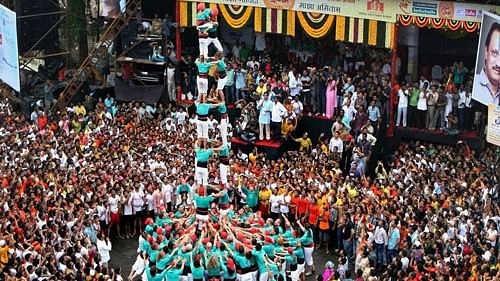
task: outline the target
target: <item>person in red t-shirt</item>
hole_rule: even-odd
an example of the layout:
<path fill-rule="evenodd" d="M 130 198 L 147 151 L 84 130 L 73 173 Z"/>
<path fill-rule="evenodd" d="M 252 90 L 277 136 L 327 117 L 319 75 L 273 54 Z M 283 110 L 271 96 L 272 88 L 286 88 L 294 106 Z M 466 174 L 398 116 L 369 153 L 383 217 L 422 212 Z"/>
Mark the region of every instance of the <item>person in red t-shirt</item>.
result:
<path fill-rule="evenodd" d="M 320 211 L 318 206 L 317 206 L 315 198 L 311 198 L 306 214 L 308 220 L 307 220 L 310 225 L 312 230 L 313 230 L 315 240 L 317 240 L 318 234 L 318 220 L 320 215 Z"/>
<path fill-rule="evenodd" d="M 309 198 L 305 195 L 305 191 L 302 191 L 302 193 L 299 197 L 297 209 L 297 218 L 300 219 L 305 217 L 310 202 Z"/>

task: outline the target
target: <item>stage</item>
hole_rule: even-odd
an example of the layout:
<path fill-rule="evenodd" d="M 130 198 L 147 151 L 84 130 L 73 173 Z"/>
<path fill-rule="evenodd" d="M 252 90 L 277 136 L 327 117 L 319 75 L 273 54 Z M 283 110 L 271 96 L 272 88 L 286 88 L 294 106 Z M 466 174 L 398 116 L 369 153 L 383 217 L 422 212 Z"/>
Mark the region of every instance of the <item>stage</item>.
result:
<path fill-rule="evenodd" d="M 470 147 L 476 150 L 481 148 L 483 144 L 483 140 L 477 136 L 476 132 L 471 131 L 467 131 L 461 132 L 457 135 L 446 135 L 443 131 L 439 130 L 432 130 L 422 129 L 403 127 L 396 127 L 394 132 L 395 144 L 397 145 L 402 140 L 416 140 L 435 143 L 442 144 L 451 145 L 455 145 L 459 141 L 463 141 L 467 143 Z"/>
<path fill-rule="evenodd" d="M 380 140 L 377 142 L 376 155 L 383 158 L 394 151 L 399 145 L 401 141 L 407 140 L 430 142 L 439 144 L 454 145 L 459 141 L 465 141 L 473 150 L 480 150 L 484 142 L 475 132 L 468 131 L 455 135 L 448 135 L 440 130 L 420 130 L 415 128 L 399 127 L 395 127 L 394 138 L 385 138 L 385 131 L 381 131 L 376 137 Z M 232 142 L 232 148 L 236 153 L 239 148 L 245 153 L 250 153 L 256 146 L 260 151 L 265 153 L 267 158 L 272 159 L 276 159 L 283 153 L 289 150 L 297 150 L 300 146 L 290 138 L 284 142 L 270 141 L 257 141 L 254 143 L 244 141 L 237 137 L 233 137 Z M 301 137 L 304 132 L 307 132 L 315 148 L 319 137 L 323 132 L 328 139 L 332 138 L 331 129 L 334 120 L 319 116 L 303 116 L 299 121 L 296 130 L 292 133 L 292 137 L 297 138 Z"/>
<path fill-rule="evenodd" d="M 254 142 L 248 142 L 241 139 L 237 137 L 233 137 L 231 141 L 231 148 L 236 154 L 240 149 L 243 153 L 247 154 L 251 153 L 256 146 L 259 151 L 265 153 L 267 159 L 275 160 L 280 157 L 282 153 L 286 151 L 284 148 L 284 143 L 279 141 L 269 140 L 258 140 Z"/>

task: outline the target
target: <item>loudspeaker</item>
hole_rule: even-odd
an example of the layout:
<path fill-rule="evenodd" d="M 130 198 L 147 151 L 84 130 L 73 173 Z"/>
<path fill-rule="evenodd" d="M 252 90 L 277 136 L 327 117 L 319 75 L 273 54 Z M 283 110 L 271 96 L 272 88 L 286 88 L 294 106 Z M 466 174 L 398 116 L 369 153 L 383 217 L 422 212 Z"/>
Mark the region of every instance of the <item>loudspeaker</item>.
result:
<path fill-rule="evenodd" d="M 36 42 L 40 40 L 53 25 L 60 19 L 60 15 L 46 15 L 32 16 L 32 15 L 52 13 L 60 11 L 61 9 L 57 0 L 24 0 L 22 1 L 16 1 L 16 12 L 19 18 L 17 23 L 18 31 L 18 35 L 19 49 L 21 53 L 27 51 L 34 46 Z M 51 51 L 59 49 L 59 40 L 58 27 L 55 27 L 33 50 L 47 50 Z"/>

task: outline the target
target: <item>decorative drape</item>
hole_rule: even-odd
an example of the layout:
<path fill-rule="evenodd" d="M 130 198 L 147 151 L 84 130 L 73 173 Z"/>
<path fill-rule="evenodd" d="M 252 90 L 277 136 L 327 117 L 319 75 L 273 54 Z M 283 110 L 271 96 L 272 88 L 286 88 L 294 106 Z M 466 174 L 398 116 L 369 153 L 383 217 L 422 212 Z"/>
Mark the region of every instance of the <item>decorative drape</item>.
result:
<path fill-rule="evenodd" d="M 406 15 L 401 15 L 397 17 L 402 25 L 407 26 L 414 24 L 418 27 L 422 28 L 425 27 L 440 29 L 442 28 L 454 31 L 462 29 L 468 32 L 473 32 L 478 31 L 481 23 L 476 22 L 472 22 L 462 21 L 447 19 L 433 18 L 421 17 L 417 17 Z"/>
<path fill-rule="evenodd" d="M 394 24 L 380 21 L 359 19 L 357 18 L 350 18 L 342 16 L 337 16 L 335 24 L 335 40 L 340 41 L 345 41 L 353 43 L 360 43 L 379 47 L 392 48 L 392 42 L 394 35 Z"/>
<path fill-rule="evenodd" d="M 224 18 L 226 22 L 231 28 L 238 29 L 244 27 L 253 14 L 254 7 L 249 6 L 235 5 L 229 5 L 219 4 L 218 7 L 220 12 Z"/>
<path fill-rule="evenodd" d="M 287 10 L 274 9 L 262 8 L 256 7 L 254 13 L 254 31 L 259 32 L 274 33 L 287 35 L 291 36 L 295 36 L 295 11 Z"/>
<path fill-rule="evenodd" d="M 325 36 L 330 30 L 334 22 L 335 16 L 323 14 L 315 13 L 297 12 L 297 16 L 299 20 L 301 26 L 308 36 L 315 38 L 320 38 Z"/>

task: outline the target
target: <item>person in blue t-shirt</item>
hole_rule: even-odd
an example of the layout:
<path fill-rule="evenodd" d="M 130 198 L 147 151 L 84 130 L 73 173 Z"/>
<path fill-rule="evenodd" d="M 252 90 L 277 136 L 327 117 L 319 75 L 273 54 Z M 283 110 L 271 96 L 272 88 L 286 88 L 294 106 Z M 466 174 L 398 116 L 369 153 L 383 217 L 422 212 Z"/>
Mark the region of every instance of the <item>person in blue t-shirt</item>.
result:
<path fill-rule="evenodd" d="M 195 102 L 197 118 L 197 132 L 198 140 L 203 148 L 207 147 L 208 137 L 208 126 L 209 128 L 208 120 L 209 110 L 217 107 L 221 104 L 213 104 L 207 103 L 206 95 L 199 95 L 199 99 Z"/>
<path fill-rule="evenodd" d="M 205 56 L 203 57 L 208 57 L 208 44 L 207 40 L 208 36 L 208 28 L 211 27 L 210 20 L 210 10 L 205 8 L 205 3 L 198 3 L 197 5 L 196 26 L 197 24 L 199 43 L 199 54 Z"/>
<path fill-rule="evenodd" d="M 212 65 L 202 54 L 197 60 L 196 58 L 195 64 L 197 67 L 198 73 L 197 80 L 197 84 L 198 96 L 202 95 L 206 95 L 208 92 L 208 73 Z"/>
<path fill-rule="evenodd" d="M 195 176 L 196 183 L 201 186 L 206 187 L 208 184 L 208 162 L 211 156 L 216 152 L 221 151 L 224 147 L 208 148 L 198 146 L 198 140 L 195 143 L 195 155 L 196 161 Z"/>

